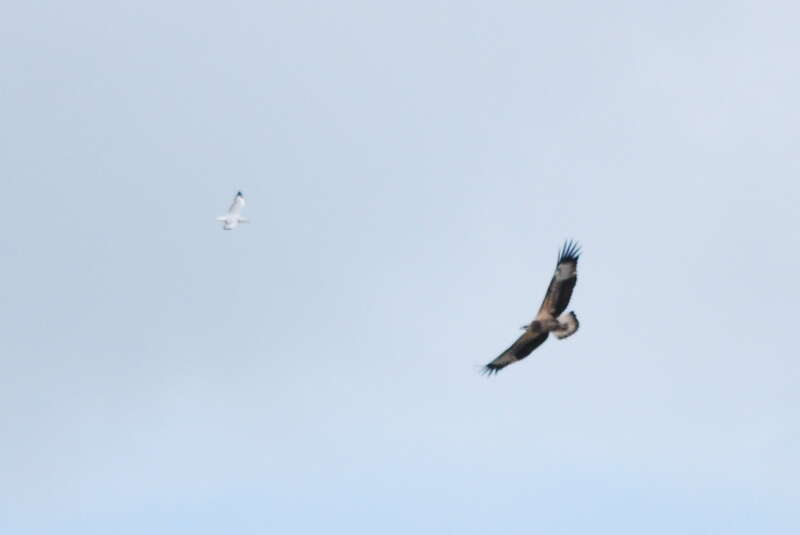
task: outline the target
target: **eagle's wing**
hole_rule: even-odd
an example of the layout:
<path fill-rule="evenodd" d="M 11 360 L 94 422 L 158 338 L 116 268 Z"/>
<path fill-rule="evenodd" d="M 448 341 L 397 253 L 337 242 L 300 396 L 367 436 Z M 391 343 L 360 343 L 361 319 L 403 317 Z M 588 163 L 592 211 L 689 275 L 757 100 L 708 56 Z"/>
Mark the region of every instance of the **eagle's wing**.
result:
<path fill-rule="evenodd" d="M 245 204 L 245 201 L 242 192 L 237 192 L 237 193 L 231 206 L 230 205 L 229 213 L 233 215 L 240 215 L 241 211 Z"/>
<path fill-rule="evenodd" d="M 580 324 L 574 312 L 570 311 L 569 313 L 564 314 L 558 318 L 559 326 L 551 332 L 559 339 L 563 339 L 572 335 L 578 330 Z"/>
<path fill-rule="evenodd" d="M 509 348 L 483 368 L 483 371 L 488 374 L 497 373 L 499 370 L 512 363 L 523 359 L 546 340 L 549 334 L 547 331 L 534 331 L 527 329 Z"/>
<path fill-rule="evenodd" d="M 560 252 L 556 269 L 536 318 L 541 319 L 555 319 L 566 309 L 577 281 L 577 264 L 580 253 L 579 245 L 572 241 L 566 241 Z"/>

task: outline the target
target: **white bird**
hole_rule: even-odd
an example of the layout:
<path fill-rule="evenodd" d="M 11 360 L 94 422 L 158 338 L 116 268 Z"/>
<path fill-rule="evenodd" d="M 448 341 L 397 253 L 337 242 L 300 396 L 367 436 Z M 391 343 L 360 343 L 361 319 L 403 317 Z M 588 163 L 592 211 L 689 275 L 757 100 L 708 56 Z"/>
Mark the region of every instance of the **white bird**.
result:
<path fill-rule="evenodd" d="M 217 217 L 216 220 L 223 223 L 223 230 L 233 230 L 241 223 L 250 223 L 249 219 L 241 216 L 242 209 L 245 205 L 245 200 L 241 191 L 238 191 L 228 212 L 226 215 Z"/>

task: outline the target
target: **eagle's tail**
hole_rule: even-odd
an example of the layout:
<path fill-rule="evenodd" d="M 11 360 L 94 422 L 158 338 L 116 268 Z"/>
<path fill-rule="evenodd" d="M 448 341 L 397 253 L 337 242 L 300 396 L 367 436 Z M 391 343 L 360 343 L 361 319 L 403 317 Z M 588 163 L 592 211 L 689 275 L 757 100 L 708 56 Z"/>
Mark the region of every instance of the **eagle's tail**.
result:
<path fill-rule="evenodd" d="M 552 331 L 555 336 L 559 339 L 563 339 L 568 337 L 575 333 L 578 329 L 580 324 L 573 310 L 564 314 L 558 318 L 559 323 L 559 327 Z"/>

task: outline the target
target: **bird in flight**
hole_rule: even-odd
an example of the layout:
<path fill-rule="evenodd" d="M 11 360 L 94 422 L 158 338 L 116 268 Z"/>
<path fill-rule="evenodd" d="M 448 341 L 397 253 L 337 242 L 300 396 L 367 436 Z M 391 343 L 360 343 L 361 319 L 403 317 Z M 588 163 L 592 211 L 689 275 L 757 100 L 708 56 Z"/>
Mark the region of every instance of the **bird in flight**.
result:
<path fill-rule="evenodd" d="M 245 200 L 242 192 L 238 191 L 226 215 L 217 217 L 216 220 L 223 223 L 223 230 L 233 230 L 241 223 L 250 223 L 249 219 L 241 216 L 242 209 L 245 205 Z"/>
<path fill-rule="evenodd" d="M 523 326 L 524 332 L 510 347 L 483 368 L 484 373 L 492 375 L 512 363 L 523 359 L 546 340 L 551 332 L 559 339 L 564 339 L 575 333 L 579 326 L 577 315 L 572 311 L 562 315 L 569 303 L 572 293 L 577 281 L 577 264 L 580 253 L 579 245 L 572 241 L 567 241 L 560 250 L 555 272 L 548 287 L 545 297 L 535 318 L 530 324 Z"/>

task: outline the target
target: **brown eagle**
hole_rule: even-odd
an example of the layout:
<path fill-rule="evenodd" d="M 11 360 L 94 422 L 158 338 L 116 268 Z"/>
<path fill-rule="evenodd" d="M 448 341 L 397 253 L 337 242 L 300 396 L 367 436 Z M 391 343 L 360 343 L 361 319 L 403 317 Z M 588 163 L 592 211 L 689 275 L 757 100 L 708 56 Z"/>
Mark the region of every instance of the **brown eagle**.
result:
<path fill-rule="evenodd" d="M 561 315 L 568 305 L 577 280 L 577 264 L 580 253 L 579 245 L 572 241 L 567 241 L 560 250 L 555 272 L 551 280 L 541 306 L 534 320 L 528 325 L 523 326 L 524 332 L 509 348 L 482 369 L 487 374 L 497 373 L 501 369 L 512 363 L 523 359 L 546 340 L 551 332 L 559 339 L 565 338 L 575 333 L 579 327 L 579 323 L 575 313 L 571 311 L 565 314 Z"/>

